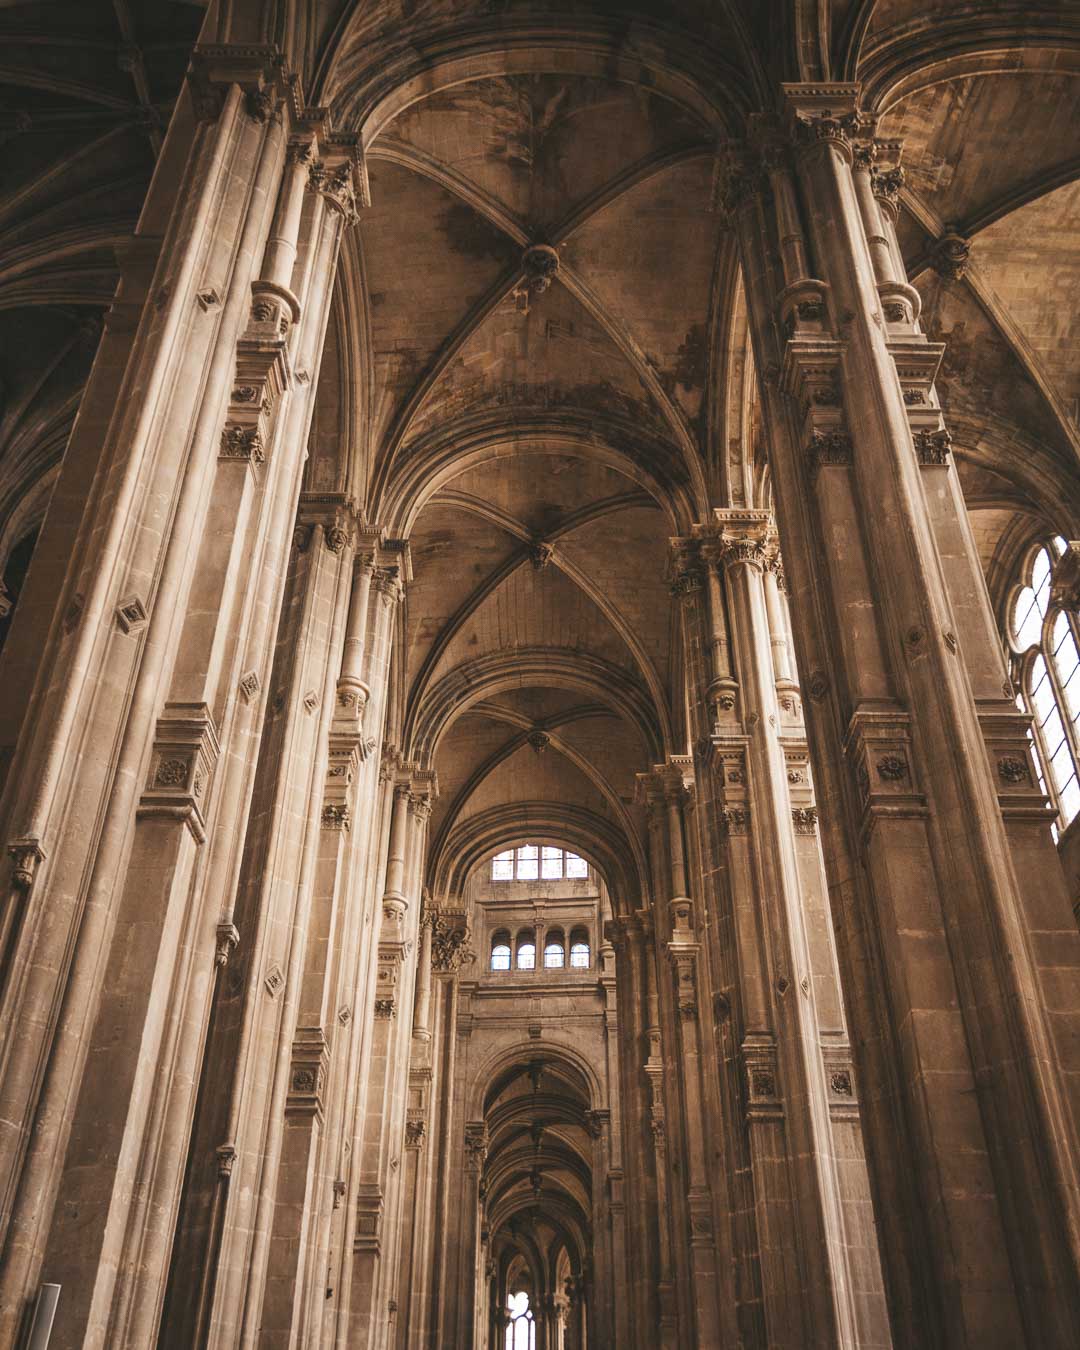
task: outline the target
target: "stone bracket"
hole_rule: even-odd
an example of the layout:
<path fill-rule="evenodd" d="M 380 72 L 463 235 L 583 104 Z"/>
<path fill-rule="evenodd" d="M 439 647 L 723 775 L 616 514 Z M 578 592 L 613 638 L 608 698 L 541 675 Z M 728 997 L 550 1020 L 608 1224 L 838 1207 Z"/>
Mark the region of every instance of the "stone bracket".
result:
<path fill-rule="evenodd" d="M 978 715 L 1002 814 L 1007 819 L 1053 822 L 1056 813 L 1039 784 L 1032 756 L 1032 746 L 1028 736 L 1029 715 L 1016 710 L 1003 712 L 979 710 Z"/>
<path fill-rule="evenodd" d="M 204 809 L 212 774 L 219 752 L 219 743 L 211 714 L 206 704 L 168 704 L 158 721 L 147 781 L 138 809 L 138 816 L 163 816 L 183 820 L 200 843 L 206 838 Z"/>
<path fill-rule="evenodd" d="M 859 1116 L 858 1101 L 850 1051 L 846 1046 L 827 1046 L 822 1046 L 822 1056 L 830 1115 L 832 1119 L 842 1119 L 857 1120 Z"/>
<path fill-rule="evenodd" d="M 925 796 L 919 787 L 912 751 L 909 715 L 891 705 L 878 708 L 864 704 L 853 712 L 843 747 L 856 776 L 862 807 L 862 831 L 868 835 L 878 819 L 887 817 L 902 818 L 920 818 L 929 815 Z"/>
<path fill-rule="evenodd" d="M 381 1236 L 383 1209 L 383 1198 L 381 1187 L 376 1183 L 359 1185 L 356 1202 L 356 1226 L 353 1245 L 354 1252 L 368 1252 L 378 1256 L 381 1249 Z"/>
<path fill-rule="evenodd" d="M 299 1115 L 318 1116 L 321 1120 L 323 1112 L 323 1093 L 329 1060 L 329 1046 L 322 1027 L 300 1027 L 293 1043 L 289 1090 L 286 1101 L 285 1111 L 287 1116 Z"/>
<path fill-rule="evenodd" d="M 747 1121 L 775 1119 L 783 1119 L 783 1110 L 779 1088 L 777 1047 L 770 1036 L 750 1035 L 742 1043 L 742 1053 L 747 1085 Z"/>

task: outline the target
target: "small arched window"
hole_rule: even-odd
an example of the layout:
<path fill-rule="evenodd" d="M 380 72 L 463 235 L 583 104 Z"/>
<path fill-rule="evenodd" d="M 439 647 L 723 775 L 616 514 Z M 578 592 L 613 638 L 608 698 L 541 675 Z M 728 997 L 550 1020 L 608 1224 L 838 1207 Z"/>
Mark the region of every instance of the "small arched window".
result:
<path fill-rule="evenodd" d="M 565 940 L 561 930 L 553 930 L 547 936 L 544 949 L 543 963 L 545 968 L 562 968 L 565 964 Z"/>
<path fill-rule="evenodd" d="M 588 933 L 586 929 L 580 928 L 574 930 L 571 935 L 570 956 L 570 967 L 575 968 L 588 968 L 590 964 L 590 949 Z"/>
<path fill-rule="evenodd" d="M 511 969 L 511 955 L 510 936 L 508 932 L 502 931 L 495 934 L 492 939 L 490 967 L 494 971 L 505 971 Z"/>
<path fill-rule="evenodd" d="M 1033 550 L 1026 558 L 1020 585 L 1012 600 L 1009 615 L 1009 641 L 1013 651 L 1013 678 L 1019 690 L 1018 707 L 1030 714 L 1040 785 L 1056 807 L 1059 828 L 1064 829 L 1080 811 L 1080 784 L 1077 777 L 1080 760 L 1080 650 L 1076 613 L 1060 604 L 1052 593 L 1052 573 L 1066 546 L 1063 539 L 1057 538 Z"/>
<path fill-rule="evenodd" d="M 523 930 L 517 937 L 517 956 L 516 965 L 519 970 L 534 970 L 536 963 L 536 957 L 535 936 L 531 930 Z"/>
<path fill-rule="evenodd" d="M 518 1291 L 509 1297 L 507 1310 L 509 1320 L 506 1328 L 505 1343 L 505 1350 L 535 1350 L 535 1326 L 528 1293 L 524 1291 Z"/>

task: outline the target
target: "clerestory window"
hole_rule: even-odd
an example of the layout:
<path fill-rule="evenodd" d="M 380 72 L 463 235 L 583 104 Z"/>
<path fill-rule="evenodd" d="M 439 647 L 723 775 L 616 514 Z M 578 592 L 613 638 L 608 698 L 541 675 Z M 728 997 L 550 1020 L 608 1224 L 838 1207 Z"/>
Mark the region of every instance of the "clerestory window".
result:
<path fill-rule="evenodd" d="M 1080 783 L 1077 776 L 1080 763 L 1080 644 L 1076 613 L 1057 602 L 1052 593 L 1052 573 L 1066 546 L 1065 540 L 1058 537 L 1033 549 L 1025 559 L 1019 586 L 1010 604 L 1008 637 L 1013 656 L 1013 678 L 1018 689 L 1017 706 L 1031 715 L 1035 757 L 1041 787 L 1053 803 L 1059 820 L 1053 834 L 1068 826 L 1080 809 Z"/>
<path fill-rule="evenodd" d="M 493 856 L 491 867 L 491 877 L 492 881 L 584 879 L 588 878 L 588 864 L 586 860 L 571 852 L 555 846 L 530 844 L 513 849 L 507 849 Z"/>

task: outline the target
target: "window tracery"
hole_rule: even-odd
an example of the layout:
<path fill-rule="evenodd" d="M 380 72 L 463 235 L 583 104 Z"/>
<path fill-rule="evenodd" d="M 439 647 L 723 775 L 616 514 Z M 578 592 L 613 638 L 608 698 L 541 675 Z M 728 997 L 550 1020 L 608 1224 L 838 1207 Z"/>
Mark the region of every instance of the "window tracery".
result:
<path fill-rule="evenodd" d="M 1033 548 L 1026 557 L 1019 584 L 1011 600 L 1008 613 L 1008 635 L 1018 707 L 1032 716 L 1031 733 L 1040 785 L 1054 805 L 1058 818 L 1054 833 L 1065 829 L 1080 811 L 1080 725 L 1080 636 L 1075 609 L 1063 604 L 1053 585 L 1054 570 L 1068 547 L 1060 535 Z"/>

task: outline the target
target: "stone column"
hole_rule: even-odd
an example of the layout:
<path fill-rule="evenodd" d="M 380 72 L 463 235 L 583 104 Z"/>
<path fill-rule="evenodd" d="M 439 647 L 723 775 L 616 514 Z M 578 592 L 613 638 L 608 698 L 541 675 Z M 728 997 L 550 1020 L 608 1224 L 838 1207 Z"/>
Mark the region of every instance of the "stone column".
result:
<path fill-rule="evenodd" d="M 650 915 L 642 919 L 642 962 L 647 1050 L 644 1070 L 649 1090 L 649 1125 L 651 1130 L 656 1193 L 657 1253 L 656 1299 L 658 1307 L 661 1350 L 673 1350 L 678 1341 L 678 1321 L 672 1234 L 668 1142 L 668 1116 L 665 1087 L 665 1062 L 663 1057 L 657 979 L 654 923 Z M 663 798 L 649 801 L 650 841 L 654 875 L 659 876 L 663 831 Z"/>
<path fill-rule="evenodd" d="M 664 980 L 658 1010 L 665 1061 L 677 1070 L 668 1085 L 667 1104 L 672 1106 L 677 1092 L 679 1107 L 673 1123 L 677 1132 L 673 1138 L 671 1123 L 665 1131 L 665 1146 L 672 1150 L 671 1209 L 674 1269 L 679 1273 L 683 1304 L 681 1316 L 693 1316 L 695 1340 L 704 1347 L 719 1344 L 720 1330 L 710 1175 L 706 1163 L 711 1131 L 706 1111 L 699 1032 L 699 962 L 701 947 L 695 925 L 694 904 L 689 895 L 687 852 L 688 836 L 684 837 L 684 810 L 694 788 L 687 757 L 674 757 L 650 775 L 639 776 L 639 788 L 646 801 L 653 800 L 652 816 L 663 821 L 666 830 L 651 829 L 651 846 L 669 859 L 669 890 L 672 898 L 657 907 L 658 939 L 662 933 L 670 976 Z M 674 1193 L 676 1177 L 680 1193 Z"/>
<path fill-rule="evenodd" d="M 740 720 L 747 736 L 729 747 L 738 754 L 736 775 L 746 783 L 747 808 L 741 830 L 729 815 L 726 834 L 745 834 L 753 866 L 743 897 L 756 921 L 740 926 L 740 965 L 758 992 L 747 1003 L 742 1049 L 749 1099 L 748 1112 L 759 1225 L 765 1314 L 771 1335 L 837 1345 L 888 1344 L 888 1333 L 857 1118 L 832 945 L 822 926 L 820 867 L 812 841 L 817 814 L 810 805 L 797 693 L 787 652 L 777 575 L 778 561 L 767 512 L 717 509 L 711 525 L 703 529 L 704 547 L 723 564 L 731 603 L 743 697 Z M 848 1092 L 830 1091 L 830 1084 L 845 1084 Z M 841 1174 L 836 1156 L 849 1159 Z M 716 740 L 714 751 L 728 748 L 724 740 Z M 809 833 L 810 847 L 799 847 Z"/>
<path fill-rule="evenodd" d="M 433 773 L 402 766 L 393 787 L 393 800 L 374 999 L 374 1035 L 365 1088 L 363 1135 L 357 1167 L 359 1202 L 371 1236 L 356 1253 L 350 1314 L 354 1327 L 368 1327 L 369 1344 L 383 1348 L 391 1343 L 387 1313 L 391 1299 L 397 1302 L 396 1277 L 402 1196 L 401 1155 L 405 1129 L 405 1105 L 412 1023 L 414 964 L 408 959 L 415 946 L 419 925 L 419 873 L 424 831 L 430 812 L 430 798 L 436 790 Z"/>
<path fill-rule="evenodd" d="M 655 1306 L 655 1236 L 657 1232 L 655 1185 L 646 1160 L 652 1152 L 652 1135 L 648 1120 L 648 1094 L 644 1087 L 645 1033 L 645 1003 L 641 924 L 635 916 L 609 920 L 604 930 L 613 948 L 620 1013 L 617 1052 L 617 1079 L 620 1089 L 623 1176 L 612 1184 L 613 1206 L 615 1193 L 637 1197 L 635 1203 L 625 1206 L 626 1235 L 627 1343 L 636 1349 L 659 1321 Z"/>
<path fill-rule="evenodd" d="M 111 487 L 87 503 L 85 541 L 71 551 L 81 590 L 66 633 L 75 643 L 61 664 L 68 677 L 56 714 L 35 729 L 42 755 L 63 758 L 78 741 L 87 771 L 65 772 L 64 800 L 34 787 L 28 838 L 43 839 L 70 810 L 102 827 L 95 839 L 65 827 L 40 899 L 53 890 L 30 981 L 8 983 L 9 995 L 38 998 L 33 985 L 65 978 L 65 1011 L 36 1107 L 51 1124 L 36 1132 L 18 1186 L 32 1206 L 33 1239 L 23 1242 L 18 1198 L 5 1279 L 33 1287 L 33 1267 L 43 1253 L 67 1291 L 54 1335 L 77 1336 L 81 1345 L 141 1343 L 157 1320 L 192 1104 L 192 1070 L 205 1030 L 220 894 L 206 886 L 227 841 L 242 833 L 247 797 L 236 789 L 233 764 L 254 757 L 237 635 L 257 634 L 256 609 L 280 606 L 282 536 L 267 529 L 297 489 L 311 390 L 289 391 L 296 360 L 318 367 L 329 294 L 323 275 L 300 274 L 308 312 L 293 334 L 263 333 L 250 306 L 250 285 L 278 188 L 290 118 L 309 142 L 316 125 L 299 123 L 255 70 L 247 94 L 234 80 L 249 58 L 220 53 L 194 69 L 207 122 L 195 137 L 186 202 L 162 251 L 157 305 L 148 309 L 97 481 Z M 306 251 L 333 274 L 337 236 L 316 204 L 307 228 Z M 69 737 L 64 728 L 82 696 L 95 702 L 87 736 Z M 71 1201 L 54 1217 L 46 1191 L 58 1184 Z M 85 1238 L 75 1247 L 65 1233 L 65 1216 L 77 1216 Z M 120 600 L 106 615 L 103 590 L 120 577 Z M 64 909 L 78 917 L 78 940 L 70 951 Z M 217 939 L 220 960 L 236 943 L 231 925 Z M 93 1081 L 79 1082 L 86 1054 L 93 1055 Z M 57 939 L 63 952 L 59 967 L 46 952 Z M 20 1296 L 10 1283 L 3 1305 L 13 1309 Z M 30 1020 L 19 1051 L 35 1048 Z M 77 1250 L 78 1271 L 64 1272 Z"/>
<path fill-rule="evenodd" d="M 1080 943 L 1026 742 L 1024 718 L 1016 713 L 959 494 L 932 386 L 941 350 L 925 341 L 908 287 L 892 280 L 867 196 L 852 173 L 853 145 L 870 140 L 851 86 L 788 86 L 786 123 L 758 119 L 755 148 L 734 168 L 727 198 L 738 232 L 763 396 L 781 536 L 795 590 L 792 610 L 822 812 L 838 939 L 851 1017 L 894 1339 L 901 1345 L 1070 1345 L 1080 1336 L 1080 1229 L 1076 1114 L 1080 1077 Z M 816 272 L 781 290 L 771 256 L 787 226 L 762 191 L 761 149 L 784 181 L 799 186 L 800 224 Z"/>
<path fill-rule="evenodd" d="M 327 1276 L 331 1229 L 343 1227 L 335 1216 L 348 1190 L 341 1152 L 350 1095 L 347 1078 L 351 1044 L 356 1037 L 351 1002 L 361 950 L 366 950 L 370 927 L 352 827 L 356 815 L 362 849 L 368 847 L 371 823 L 365 804 L 356 800 L 361 782 L 371 790 L 377 737 L 365 737 L 354 701 L 342 702 L 340 674 L 329 737 L 328 761 L 300 1006 L 294 1035 L 292 1076 L 285 1108 L 286 1119 L 260 1337 L 267 1346 L 306 1333 L 315 1344 L 326 1301 L 325 1288 L 336 1286 Z M 353 576 L 342 669 L 348 654 L 349 637 L 357 632 L 357 591 L 370 602 L 370 586 L 357 586 L 357 576 L 370 576 L 379 544 L 377 531 L 365 531 Z M 385 690 L 381 689 L 371 711 L 381 713 Z"/>
<path fill-rule="evenodd" d="M 413 1014 L 413 1037 L 421 1041 L 430 1041 L 431 1037 L 430 1021 L 431 1013 L 432 972 L 431 968 L 432 950 L 432 918 L 426 905 L 421 916 L 420 943 L 417 964 L 416 995 Z"/>

